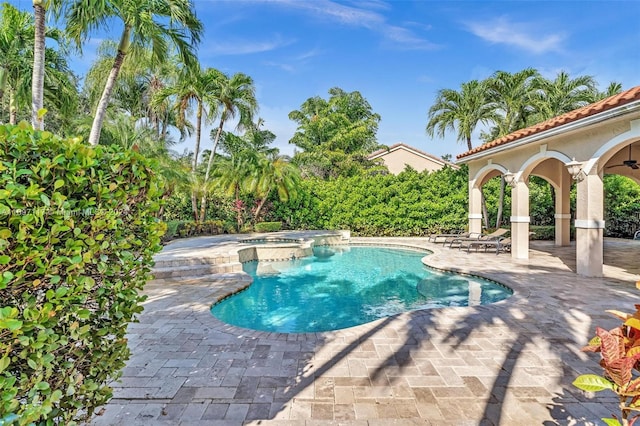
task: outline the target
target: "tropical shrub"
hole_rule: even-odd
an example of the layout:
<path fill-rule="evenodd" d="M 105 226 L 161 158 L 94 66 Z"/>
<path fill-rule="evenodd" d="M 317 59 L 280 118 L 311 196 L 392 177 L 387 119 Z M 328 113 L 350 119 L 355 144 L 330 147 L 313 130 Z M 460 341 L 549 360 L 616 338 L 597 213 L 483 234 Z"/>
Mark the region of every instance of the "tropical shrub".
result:
<path fill-rule="evenodd" d="M 632 415 L 640 410 L 640 304 L 635 304 L 636 312 L 632 314 L 615 311 L 607 311 L 623 321 L 622 325 L 608 331 L 599 327 L 596 328 L 596 335 L 582 350 L 586 352 L 601 352 L 600 366 L 605 370 L 603 376 L 592 374 L 585 374 L 577 377 L 573 384 L 580 389 L 590 392 L 596 392 L 604 390 L 610 390 L 617 394 L 619 402 L 620 418 L 614 414 L 612 418 L 601 419 L 609 426 L 619 425 L 626 426 L 632 425 L 640 418 L 640 414 Z M 640 281 L 635 285 L 640 288 Z"/>
<path fill-rule="evenodd" d="M 283 204 L 274 201 L 275 211 L 289 227 L 300 229 L 350 229 L 353 235 L 364 236 L 417 236 L 426 235 L 444 229 L 454 229 L 463 228 L 467 225 L 468 191 L 466 168 L 459 170 L 446 168 L 435 173 L 419 172 L 409 169 L 396 176 L 388 174 L 376 174 L 345 177 L 324 181 L 319 179 L 310 179 L 304 182 L 295 201 Z M 270 220 L 278 220 L 277 216 L 271 216 Z"/>
<path fill-rule="evenodd" d="M 223 232 L 223 222 L 220 220 L 207 220 L 203 222 L 187 221 L 182 222 L 177 232 L 179 237 L 187 237 L 205 235 L 215 235 L 219 234 Z"/>
<path fill-rule="evenodd" d="M 167 222 L 176 220 L 185 222 L 194 220 L 193 216 L 190 193 L 180 189 L 171 194 L 166 201 L 164 211 L 161 219 Z M 235 220 L 235 213 L 232 208 L 230 198 L 218 193 L 211 193 L 207 198 L 206 220 L 219 220 L 224 221 L 231 220 Z"/>
<path fill-rule="evenodd" d="M 258 220 L 265 221 L 282 222 L 284 229 L 349 229 L 358 236 L 420 236 L 455 229 L 465 229 L 468 224 L 468 170 L 463 166 L 459 171 L 449 168 L 429 173 L 408 169 L 397 176 L 370 171 L 351 176 L 325 180 L 317 178 L 301 179 L 296 198 L 283 202 L 272 192 L 267 204 L 273 207 L 263 209 L 264 216 L 259 219 L 253 216 L 255 201 L 250 195 L 240 192 L 238 202 L 212 195 L 208 218 L 222 220 L 224 232 L 238 232 L 238 225 Z M 625 177 L 607 175 L 604 179 L 606 236 L 629 238 L 640 228 L 640 185 Z M 555 194 L 551 185 L 540 177 L 532 176 L 529 183 L 531 230 L 537 233 L 531 239 L 553 240 Z M 488 216 L 488 228 L 496 227 L 500 195 L 500 178 L 492 178 L 483 187 Z M 191 219 L 189 194 L 176 194 L 169 200 L 164 218 Z M 508 226 L 511 213 L 511 191 L 507 186 L 504 195 L 501 226 Z M 571 192 L 571 214 L 575 213 L 575 184 Z"/>
<path fill-rule="evenodd" d="M 280 231 L 282 228 L 282 223 L 280 222 L 259 222 L 261 223 L 256 223 L 254 228 L 256 232 L 273 232 Z"/>
<path fill-rule="evenodd" d="M 640 186 L 628 177 L 617 175 L 608 175 L 604 177 L 605 213 L 605 221 L 606 225 L 605 232 L 605 236 L 628 238 L 632 237 L 636 230 L 640 230 Z"/>
<path fill-rule="evenodd" d="M 170 220 L 166 222 L 166 231 L 162 237 L 162 241 L 165 242 L 169 241 L 177 237 L 179 229 L 183 227 L 186 221 L 178 220 Z"/>
<path fill-rule="evenodd" d="M 73 139 L 63 140 L 47 132 L 34 132 L 27 123 L 16 126 L 0 126 L 0 422 L 14 418 L 17 424 L 70 424 L 90 418 L 96 407 L 107 402 L 113 393 L 108 383 L 118 378 L 129 356 L 125 335 L 128 325 L 142 309 L 140 291 L 150 275 L 153 254 L 159 251 L 164 224 L 155 219 L 160 191 L 151 162 L 135 152 L 100 146 L 93 148 Z"/>
<path fill-rule="evenodd" d="M 530 232 L 534 232 L 529 237 L 530 240 L 555 240 L 555 226 L 542 226 L 530 225 Z M 575 238 L 575 227 L 571 226 L 570 231 L 571 238 Z"/>

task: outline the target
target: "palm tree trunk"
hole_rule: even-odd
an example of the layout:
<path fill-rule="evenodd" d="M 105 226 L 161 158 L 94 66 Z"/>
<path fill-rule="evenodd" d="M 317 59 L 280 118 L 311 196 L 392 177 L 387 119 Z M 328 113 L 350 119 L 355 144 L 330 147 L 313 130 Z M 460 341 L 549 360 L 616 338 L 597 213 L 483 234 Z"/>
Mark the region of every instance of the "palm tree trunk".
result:
<path fill-rule="evenodd" d="M 484 226 L 485 230 L 489 228 L 488 209 L 487 210 L 486 200 L 482 191 L 481 192 L 481 197 L 482 211 Z"/>
<path fill-rule="evenodd" d="M 35 130 L 43 130 L 44 126 L 44 119 L 40 115 L 40 111 L 43 107 L 44 66 L 45 60 L 45 9 L 43 0 L 34 0 L 33 2 L 35 23 L 34 50 L 34 59 L 32 75 L 32 125 Z"/>
<path fill-rule="evenodd" d="M 505 192 L 505 184 L 504 175 L 501 175 L 500 191 L 499 196 L 498 204 L 497 209 L 498 207 L 497 213 L 495 229 L 500 228 L 502 221 L 503 208 Z"/>
<path fill-rule="evenodd" d="M 17 124 L 17 109 L 16 104 L 15 93 L 12 89 L 9 93 L 9 124 L 13 125 Z"/>
<path fill-rule="evenodd" d="M 106 116 L 107 108 L 119 73 L 130 43 L 129 39 L 130 27 L 126 26 L 123 32 L 118 50 L 112 68 L 110 72 L 103 92 L 96 111 L 89 138 L 89 143 L 94 146 L 98 144 L 103 123 Z"/>
<path fill-rule="evenodd" d="M 268 198 L 269 194 L 268 192 L 260 201 L 258 205 L 254 214 L 254 223 L 256 218 L 258 218 L 261 211 Z"/>
<path fill-rule="evenodd" d="M 168 112 L 166 112 L 162 121 L 162 126 L 161 135 L 163 140 L 166 140 L 168 131 L 168 120 L 169 120 L 168 116 Z"/>
<path fill-rule="evenodd" d="M 466 142 L 467 142 L 468 150 L 471 151 L 473 149 L 471 141 L 471 137 L 467 137 Z"/>
<path fill-rule="evenodd" d="M 161 199 L 163 201 L 161 204 L 156 217 L 159 219 L 162 219 L 164 214 L 166 201 L 171 195 L 173 191 L 165 191 L 162 196 Z"/>
<path fill-rule="evenodd" d="M 151 111 L 148 118 L 151 120 L 155 134 L 158 139 L 160 138 L 160 121 L 158 116 L 155 112 Z"/>
<path fill-rule="evenodd" d="M 194 153 L 194 159 L 192 165 L 192 173 L 194 185 L 197 181 L 196 177 L 197 171 L 197 161 L 199 153 L 200 147 L 201 130 L 202 122 L 202 113 L 203 109 L 202 102 L 199 102 L 198 105 L 196 121 L 196 143 Z M 192 206 L 192 212 L 194 217 L 194 221 L 198 222 L 199 217 L 198 213 L 197 196 L 194 188 L 192 188 L 191 198 Z"/>
<path fill-rule="evenodd" d="M 8 72 L 5 67 L 0 67 L 0 102 L 3 100 L 8 76 Z"/>
<path fill-rule="evenodd" d="M 196 141 L 194 152 L 194 157 L 192 165 L 192 173 L 196 171 L 200 147 L 201 134 L 202 120 L 203 109 L 203 105 L 201 101 L 198 102 L 196 121 Z"/>
<path fill-rule="evenodd" d="M 242 218 L 239 200 L 239 185 L 236 185 L 235 190 L 235 204 L 237 212 L 237 231 L 240 232 L 242 225 Z"/>
<path fill-rule="evenodd" d="M 222 117 L 214 140 L 213 148 L 210 154 L 205 175 L 204 183 L 205 189 L 208 182 L 213 161 L 219 140 L 223 127 L 224 123 L 224 119 Z M 200 220 L 204 221 L 206 210 L 206 196 L 207 194 L 205 190 L 202 195 L 200 210 Z"/>

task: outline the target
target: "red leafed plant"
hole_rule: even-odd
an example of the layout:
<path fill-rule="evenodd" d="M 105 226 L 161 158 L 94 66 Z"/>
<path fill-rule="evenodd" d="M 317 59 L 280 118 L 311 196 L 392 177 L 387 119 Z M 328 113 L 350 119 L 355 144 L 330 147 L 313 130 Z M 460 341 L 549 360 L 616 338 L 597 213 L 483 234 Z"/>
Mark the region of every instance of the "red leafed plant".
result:
<path fill-rule="evenodd" d="M 596 327 L 596 335 L 582 350 L 586 352 L 601 352 L 600 364 L 604 370 L 603 376 L 592 374 L 587 374 L 577 377 L 573 384 L 580 389 L 593 392 L 609 389 L 616 393 L 619 397 L 620 419 L 615 415 L 611 418 L 601 419 L 609 426 L 619 425 L 626 426 L 631 426 L 640 418 L 640 414 L 632 415 L 634 411 L 640 411 L 640 304 L 635 304 L 636 312 L 632 314 L 628 314 L 618 311 L 607 311 L 623 321 L 622 325 L 609 331 Z"/>

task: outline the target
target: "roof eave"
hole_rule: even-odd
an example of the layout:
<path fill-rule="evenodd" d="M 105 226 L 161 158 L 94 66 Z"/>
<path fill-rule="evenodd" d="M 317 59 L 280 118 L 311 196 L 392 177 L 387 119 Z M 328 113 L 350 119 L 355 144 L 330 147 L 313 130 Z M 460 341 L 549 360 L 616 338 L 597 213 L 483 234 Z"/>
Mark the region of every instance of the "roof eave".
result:
<path fill-rule="evenodd" d="M 514 141 L 505 143 L 458 159 L 457 163 L 463 164 L 510 149 L 516 148 L 546 138 L 559 135 L 599 123 L 603 121 L 627 114 L 636 110 L 640 111 L 640 101 L 633 101 L 633 102 L 623 105 L 586 117 L 531 135 L 522 138 Z"/>

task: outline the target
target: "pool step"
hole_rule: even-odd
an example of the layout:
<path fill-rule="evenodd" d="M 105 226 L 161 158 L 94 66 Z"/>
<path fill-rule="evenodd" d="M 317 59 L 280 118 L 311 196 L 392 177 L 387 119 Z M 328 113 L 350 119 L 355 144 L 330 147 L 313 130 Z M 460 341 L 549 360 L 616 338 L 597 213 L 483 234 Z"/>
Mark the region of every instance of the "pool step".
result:
<path fill-rule="evenodd" d="M 177 283 L 186 285 L 191 284 L 216 283 L 221 281 L 228 282 L 232 280 L 239 283 L 244 283 L 243 287 L 250 284 L 252 282 L 252 278 L 247 274 L 243 272 L 227 272 L 225 273 L 220 273 L 200 275 L 181 276 L 177 277 L 157 278 L 151 280 L 154 284 Z"/>
<path fill-rule="evenodd" d="M 152 271 L 155 279 L 163 279 L 183 277 L 192 277 L 209 275 L 214 274 L 220 274 L 234 272 L 242 272 L 242 264 L 239 262 L 217 263 L 199 263 L 176 266 L 170 264 L 168 265 L 163 263 L 159 265 L 158 261 Z"/>
<path fill-rule="evenodd" d="M 239 262 L 239 256 L 237 255 L 224 255 L 212 257 L 200 257 L 178 258 L 173 257 L 164 259 L 161 257 L 155 259 L 155 268 L 174 267 L 209 265 L 219 265 Z"/>

